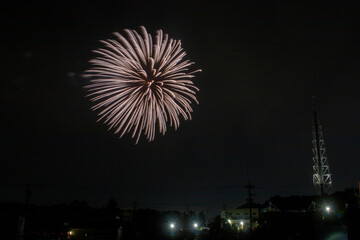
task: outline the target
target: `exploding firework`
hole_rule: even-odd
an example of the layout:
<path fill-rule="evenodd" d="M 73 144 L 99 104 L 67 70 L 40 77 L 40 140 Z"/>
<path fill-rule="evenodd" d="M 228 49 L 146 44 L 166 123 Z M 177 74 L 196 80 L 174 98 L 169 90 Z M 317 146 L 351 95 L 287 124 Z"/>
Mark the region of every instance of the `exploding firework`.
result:
<path fill-rule="evenodd" d="M 195 95 L 198 90 L 191 80 L 199 69 L 190 72 L 188 68 L 195 63 L 183 59 L 186 54 L 181 45 L 181 41 L 170 39 L 161 29 L 157 31 L 154 40 L 144 27 L 140 27 L 141 35 L 134 30 L 124 29 L 125 34 L 114 33 L 116 39 L 109 39 L 101 41 L 105 47 L 93 51 L 99 55 L 89 62 L 94 66 L 85 72 L 85 77 L 90 77 L 90 84 L 85 86 L 90 92 L 91 101 L 96 102 L 91 110 L 98 110 L 99 121 L 103 121 L 121 137 L 126 133 L 131 133 L 131 137 L 136 138 L 136 144 L 142 134 L 146 135 L 149 142 L 154 140 L 157 124 L 160 133 L 164 135 L 167 130 L 167 122 L 177 130 L 180 123 L 179 117 L 180 115 L 186 120 L 191 118 L 192 109 L 190 105 L 193 101 L 198 103 Z"/>

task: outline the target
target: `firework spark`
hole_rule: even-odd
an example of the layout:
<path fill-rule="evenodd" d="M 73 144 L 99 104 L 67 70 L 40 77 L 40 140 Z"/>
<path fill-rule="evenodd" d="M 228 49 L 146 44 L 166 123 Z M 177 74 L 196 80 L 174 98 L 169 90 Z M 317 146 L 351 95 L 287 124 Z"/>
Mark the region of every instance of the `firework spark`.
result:
<path fill-rule="evenodd" d="M 85 76 L 90 78 L 90 84 L 85 86 L 90 92 L 91 101 L 97 102 L 91 109 L 100 111 L 98 121 L 103 121 L 121 137 L 126 133 L 131 132 L 131 137 L 136 138 L 136 144 L 143 133 L 150 142 L 154 140 L 157 124 L 160 133 L 164 135 L 167 130 L 167 122 L 177 130 L 180 123 L 179 117 L 180 115 L 186 120 L 191 118 L 192 109 L 190 105 L 194 100 L 198 104 L 195 94 L 199 90 L 190 79 L 194 77 L 194 73 L 202 70 L 189 71 L 188 67 L 195 63 L 183 59 L 186 54 L 181 45 L 181 41 L 170 39 L 161 29 L 157 31 L 154 40 L 144 27 L 140 27 L 141 35 L 134 30 L 124 29 L 125 35 L 114 33 L 116 39 L 109 39 L 101 41 L 105 47 L 93 51 L 99 55 L 89 62 L 94 66 L 85 72 Z"/>

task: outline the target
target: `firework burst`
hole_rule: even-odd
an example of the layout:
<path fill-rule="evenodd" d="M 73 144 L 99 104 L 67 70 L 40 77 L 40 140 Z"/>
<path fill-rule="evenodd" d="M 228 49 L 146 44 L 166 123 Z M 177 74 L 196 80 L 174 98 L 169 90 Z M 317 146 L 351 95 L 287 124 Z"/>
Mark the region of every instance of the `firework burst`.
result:
<path fill-rule="evenodd" d="M 191 118 L 192 109 L 190 105 L 193 101 L 198 103 L 195 95 L 198 90 L 191 80 L 196 72 L 202 70 L 189 71 L 189 67 L 195 63 L 188 60 L 183 60 L 186 54 L 181 45 L 181 41 L 170 39 L 161 29 L 157 31 L 154 40 L 144 27 L 140 27 L 141 35 L 134 30 L 124 29 L 125 34 L 114 33 L 116 39 L 109 39 L 101 41 L 105 47 L 93 51 L 99 55 L 90 61 L 93 67 L 85 72 L 85 76 L 90 78 L 90 84 L 84 87 L 90 92 L 91 101 L 96 102 L 91 110 L 98 110 L 99 121 L 103 121 L 121 137 L 126 133 L 131 133 L 131 137 L 136 138 L 136 144 L 143 133 L 149 141 L 154 140 L 157 125 L 160 133 L 164 135 L 167 130 L 167 122 L 177 130 L 180 123 L 179 115 L 186 120 Z"/>

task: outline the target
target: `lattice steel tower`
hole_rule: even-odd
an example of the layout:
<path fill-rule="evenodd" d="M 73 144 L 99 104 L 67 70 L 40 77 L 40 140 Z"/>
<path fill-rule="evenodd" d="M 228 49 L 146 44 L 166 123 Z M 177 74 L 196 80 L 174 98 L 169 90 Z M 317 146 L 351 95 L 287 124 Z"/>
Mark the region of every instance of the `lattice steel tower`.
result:
<path fill-rule="evenodd" d="M 314 116 L 313 129 L 313 141 L 312 139 L 313 147 L 313 155 L 314 153 L 313 159 L 314 163 L 313 170 L 313 178 L 314 190 L 320 195 L 326 194 L 330 194 L 332 190 L 332 180 L 330 171 L 329 166 L 327 160 L 326 153 L 325 144 L 323 136 L 322 127 L 318 122 L 317 115 L 316 111 L 314 106 L 314 110 L 313 112 Z"/>

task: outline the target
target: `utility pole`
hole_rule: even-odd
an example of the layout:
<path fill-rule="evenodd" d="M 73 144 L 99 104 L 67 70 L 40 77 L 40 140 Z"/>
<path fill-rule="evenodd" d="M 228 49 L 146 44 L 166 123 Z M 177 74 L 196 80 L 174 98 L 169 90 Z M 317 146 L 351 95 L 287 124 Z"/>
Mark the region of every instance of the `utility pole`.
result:
<path fill-rule="evenodd" d="M 132 201 L 133 209 L 133 224 L 135 237 L 136 239 L 137 223 L 137 209 L 139 205 L 139 202 L 135 202 L 137 201 L 133 202 Z"/>
<path fill-rule="evenodd" d="M 27 209 L 30 201 L 31 193 L 32 193 L 30 189 L 31 185 L 32 184 L 27 184 L 26 197 L 26 207 Z"/>
<path fill-rule="evenodd" d="M 249 213 L 250 217 L 249 215 L 250 227 L 250 232 L 251 232 L 253 227 L 252 226 L 252 208 L 253 200 L 252 196 L 254 196 L 257 194 L 252 194 L 251 189 L 255 187 L 253 184 L 252 186 L 249 179 L 249 184 L 244 186 L 247 187 L 248 191 L 248 199 L 247 197 L 249 208 Z"/>
<path fill-rule="evenodd" d="M 208 225 L 208 216 L 209 212 L 208 205 L 206 205 L 205 212 L 205 226 L 207 229 Z M 360 182 L 359 181 L 359 186 L 360 186 Z M 359 192 L 360 190 L 360 189 L 359 187 Z"/>
<path fill-rule="evenodd" d="M 224 212 L 224 218 L 226 222 L 227 216 L 227 212 L 226 211 L 227 207 L 225 203 L 223 203 L 222 206 L 222 208 Z M 224 222 L 222 220 L 221 222 L 221 228 L 225 227 L 224 226 Z"/>
<path fill-rule="evenodd" d="M 29 184 L 27 184 L 26 191 L 26 195 L 25 206 L 23 210 L 23 213 L 18 218 L 18 239 L 20 240 L 24 240 L 25 238 L 25 220 L 28 215 L 29 209 L 28 211 L 29 205 L 31 194 L 31 188 L 30 190 L 31 185 Z"/>

